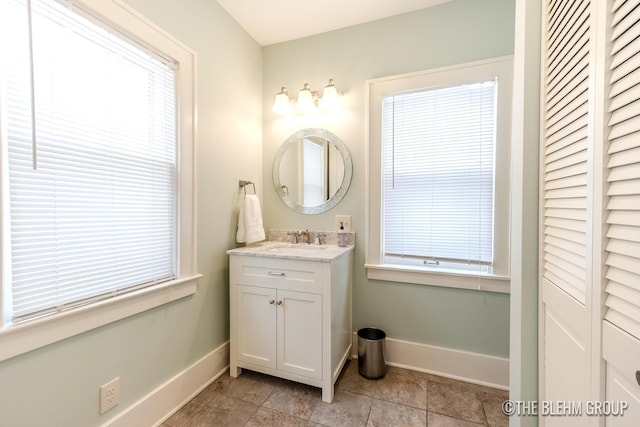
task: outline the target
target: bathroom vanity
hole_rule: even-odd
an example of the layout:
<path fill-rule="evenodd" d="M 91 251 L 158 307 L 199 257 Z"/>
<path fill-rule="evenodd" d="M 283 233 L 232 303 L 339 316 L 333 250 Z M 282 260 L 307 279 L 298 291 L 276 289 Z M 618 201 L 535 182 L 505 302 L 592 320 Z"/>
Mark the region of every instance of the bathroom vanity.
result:
<path fill-rule="evenodd" d="M 322 401 L 332 402 L 334 394 L 334 384 L 351 351 L 351 290 L 352 246 L 293 244 L 282 242 L 265 242 L 261 244 L 226 251 L 230 258 L 230 375 L 237 378 L 243 368 L 322 388 Z"/>

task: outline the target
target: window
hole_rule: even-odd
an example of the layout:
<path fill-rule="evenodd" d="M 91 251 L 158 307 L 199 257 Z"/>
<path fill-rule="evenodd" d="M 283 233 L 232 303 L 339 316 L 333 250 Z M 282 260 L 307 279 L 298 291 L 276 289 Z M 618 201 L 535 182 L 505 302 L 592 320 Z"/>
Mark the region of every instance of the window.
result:
<path fill-rule="evenodd" d="M 441 88 L 429 88 L 409 93 L 389 94 L 383 98 L 383 131 L 382 136 L 383 168 L 383 262 L 389 264 L 446 265 L 450 267 L 487 271 L 493 266 L 493 209 L 494 169 L 496 80 Z"/>
<path fill-rule="evenodd" d="M 157 292 L 168 292 L 171 300 L 195 291 L 193 253 L 193 165 L 193 54 L 140 19 L 128 31 L 109 22 L 135 22 L 135 14 L 116 2 L 82 2 L 84 6 L 45 0 L 7 0 L 1 6 L 2 57 L 0 102 L 3 160 L 2 168 L 3 230 L 2 333 L 27 321 L 54 321 L 74 314 L 74 308 L 117 303 L 124 299 L 148 295 L 152 298 L 138 304 L 138 312 L 168 300 Z M 124 311 L 111 320 L 124 317 Z"/>
<path fill-rule="evenodd" d="M 303 188 L 304 188 L 302 204 L 306 206 L 314 206 L 319 205 L 328 199 L 325 172 L 328 169 L 327 164 L 326 141 L 309 137 L 302 139 L 303 163 L 302 161 L 303 177 Z"/>
<path fill-rule="evenodd" d="M 370 81 L 370 232 L 376 234 L 369 240 L 367 268 L 370 278 L 428 284 L 497 290 L 506 290 L 505 281 L 508 270 L 508 138 L 510 122 L 510 60 L 498 60 L 409 75 Z"/>

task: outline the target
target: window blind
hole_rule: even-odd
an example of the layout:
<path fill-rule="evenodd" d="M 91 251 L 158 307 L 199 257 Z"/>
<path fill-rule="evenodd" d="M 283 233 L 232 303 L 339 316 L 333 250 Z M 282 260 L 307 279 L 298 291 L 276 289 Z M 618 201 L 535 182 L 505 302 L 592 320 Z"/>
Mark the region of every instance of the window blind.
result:
<path fill-rule="evenodd" d="M 385 263 L 431 264 L 466 266 L 473 268 L 485 268 L 493 264 L 494 167 L 496 132 L 496 109 L 497 79 L 478 83 L 393 94 L 383 97 L 383 121 L 382 125 L 383 165 L 383 259 Z"/>
<path fill-rule="evenodd" d="M 640 135 L 640 9 L 635 1 L 616 1 L 612 6 L 611 36 L 611 55 L 609 97 L 610 126 L 608 151 L 609 157 L 607 166 L 608 172 L 607 236 L 609 240 L 606 247 L 606 308 L 605 319 L 640 339 Z"/>
<path fill-rule="evenodd" d="M 176 274 L 176 94 L 174 66 L 111 30 L 52 0 L 31 0 L 34 87 L 32 92 L 30 74 L 28 11 L 25 1 L 11 0 L 3 2 L 2 19 L 2 91 L 3 143 L 6 147 L 8 168 L 3 170 L 9 191 L 10 262 L 4 264 L 8 267 L 10 285 L 8 310 L 14 322 L 172 279 Z M 31 120 L 31 93 L 35 102 L 35 130 Z M 33 168 L 34 155 L 37 167 Z"/>
<path fill-rule="evenodd" d="M 302 143 L 303 161 L 302 165 L 303 171 L 303 187 L 304 191 L 303 198 L 303 204 L 306 206 L 315 206 L 323 203 L 326 199 L 325 195 L 326 187 L 325 159 L 326 155 L 324 145 L 308 138 L 303 138 Z"/>
<path fill-rule="evenodd" d="M 544 170 L 544 239 L 543 246 L 544 264 L 543 277 L 562 289 L 574 298 L 584 304 L 587 285 L 587 231 L 588 135 L 589 107 L 588 103 L 590 26 L 589 21 L 589 1 L 570 2 L 551 0 L 549 4 L 549 13 L 546 18 L 547 34 L 544 59 L 545 90 L 543 94 L 544 144 L 543 156 Z"/>

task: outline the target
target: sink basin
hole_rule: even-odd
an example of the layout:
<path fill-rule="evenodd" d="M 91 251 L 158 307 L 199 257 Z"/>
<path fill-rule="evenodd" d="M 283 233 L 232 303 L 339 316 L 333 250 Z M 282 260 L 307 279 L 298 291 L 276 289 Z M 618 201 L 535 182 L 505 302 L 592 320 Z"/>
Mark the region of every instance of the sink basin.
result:
<path fill-rule="evenodd" d="M 301 243 L 299 244 L 289 244 L 284 247 L 289 248 L 298 249 L 311 250 L 323 250 L 327 249 L 327 245 L 320 245 Z"/>
<path fill-rule="evenodd" d="M 268 249 L 269 252 L 292 253 L 310 254 L 316 251 L 322 251 L 327 249 L 326 245 L 299 244 L 286 244 L 281 246 L 275 246 Z"/>

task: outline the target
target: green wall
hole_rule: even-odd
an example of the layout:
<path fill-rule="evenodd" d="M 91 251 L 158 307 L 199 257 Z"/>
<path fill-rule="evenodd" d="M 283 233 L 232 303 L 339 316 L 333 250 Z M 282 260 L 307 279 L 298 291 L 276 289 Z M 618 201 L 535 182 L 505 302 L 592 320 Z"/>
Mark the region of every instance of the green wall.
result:
<path fill-rule="evenodd" d="M 290 42 L 260 48 L 214 0 L 127 0 L 128 4 L 197 52 L 198 111 L 197 164 L 198 269 L 203 275 L 195 295 L 5 361 L 0 363 L 0 426 L 84 426 L 99 425 L 116 415 L 228 339 L 228 263 L 225 250 L 234 246 L 240 179 L 254 181 L 262 200 L 266 228 L 303 228 L 331 230 L 335 214 L 352 214 L 357 238 L 354 278 L 354 329 L 371 324 L 385 329 L 390 337 L 498 356 L 509 355 L 509 295 L 367 280 L 364 268 L 365 168 L 365 80 L 514 53 L 514 0 L 456 0 L 432 8 Z M 306 127 L 324 127 L 340 136 L 348 146 L 354 159 L 354 175 L 351 189 L 343 201 L 328 213 L 312 216 L 299 215 L 288 209 L 277 197 L 271 183 L 271 165 L 279 144 L 294 131 Z M 337 114 L 281 119 L 271 113 L 272 98 L 283 84 L 294 94 L 307 81 L 318 90 L 332 77 L 344 95 L 344 109 Z M 118 375 L 121 379 L 121 404 L 101 418 L 98 409 L 98 387 Z"/>
<path fill-rule="evenodd" d="M 195 295 L 36 350 L 0 363 L 0 426 L 45 426 L 60 427 L 101 425 L 217 347 L 228 339 L 228 262 L 225 250 L 234 247 L 239 179 L 256 180 L 261 191 L 262 162 L 261 133 L 262 53 L 260 48 L 214 0 L 127 0 L 130 5 L 163 29 L 197 52 L 197 94 L 198 104 L 197 162 L 198 271 L 203 274 Z M 99 416 L 99 386 L 118 376 L 121 384 L 121 404 L 103 416 Z"/>
<path fill-rule="evenodd" d="M 264 206 L 265 226 L 272 228 L 302 228 L 332 230 L 335 214 L 351 214 L 357 238 L 354 267 L 354 329 L 372 325 L 384 329 L 389 337 L 502 357 L 509 356 L 509 295 L 368 280 L 364 269 L 366 196 L 365 168 L 366 80 L 510 54 L 514 52 L 515 0 L 455 0 L 435 7 L 293 41 L 268 46 L 264 48 L 263 107 Z M 354 175 L 349 193 L 338 206 L 324 214 L 308 216 L 295 213 L 281 202 L 270 184 L 272 163 L 278 146 L 292 133 L 304 127 L 324 127 L 341 137 L 353 156 Z M 292 97 L 307 81 L 315 90 L 320 90 L 333 77 L 339 90 L 344 92 L 344 104 L 341 113 L 280 117 L 271 112 L 272 99 L 283 85 L 288 87 Z"/>

